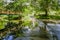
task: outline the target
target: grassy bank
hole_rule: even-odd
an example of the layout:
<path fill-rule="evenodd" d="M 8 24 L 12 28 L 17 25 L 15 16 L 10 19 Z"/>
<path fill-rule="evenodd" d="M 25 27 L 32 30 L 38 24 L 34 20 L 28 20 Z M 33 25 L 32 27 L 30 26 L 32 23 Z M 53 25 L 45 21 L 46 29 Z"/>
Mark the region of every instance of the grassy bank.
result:
<path fill-rule="evenodd" d="M 54 20 L 52 19 L 56 20 L 60 20 L 60 16 L 56 15 L 47 15 L 49 16 L 41 15 L 36 15 L 35 17 L 38 19 L 50 19 Z"/>

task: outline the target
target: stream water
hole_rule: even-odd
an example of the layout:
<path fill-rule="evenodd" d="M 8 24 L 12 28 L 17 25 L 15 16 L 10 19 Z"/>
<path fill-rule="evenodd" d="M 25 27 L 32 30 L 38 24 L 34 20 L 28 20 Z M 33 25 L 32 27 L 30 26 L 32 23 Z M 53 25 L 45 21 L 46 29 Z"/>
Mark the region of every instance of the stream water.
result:
<path fill-rule="evenodd" d="M 60 40 L 60 24 L 47 24 L 47 27 L 50 33 L 51 34 L 52 34 L 51 38 L 53 39 L 50 40 Z"/>
<path fill-rule="evenodd" d="M 40 29 L 39 31 L 39 27 L 35 28 L 36 29 L 30 30 L 28 27 L 27 30 L 23 31 L 24 33 L 24 37 L 18 37 L 14 39 L 14 35 L 8 35 L 2 40 L 60 40 L 60 24 L 47 23 L 46 28 L 47 26 L 46 30 L 47 29 L 49 33 L 50 34 L 49 39 L 42 39 L 39 37 L 31 37 L 30 35 L 34 34 L 35 35 L 39 35 Z M 39 25 L 42 26 L 45 24 L 43 22 L 39 22 Z"/>

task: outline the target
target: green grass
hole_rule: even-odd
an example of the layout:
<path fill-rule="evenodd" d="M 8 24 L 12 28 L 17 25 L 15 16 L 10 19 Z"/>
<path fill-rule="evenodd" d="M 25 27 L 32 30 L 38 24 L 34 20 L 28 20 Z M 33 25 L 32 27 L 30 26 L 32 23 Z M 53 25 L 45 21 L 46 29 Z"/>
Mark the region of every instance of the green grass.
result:
<path fill-rule="evenodd" d="M 39 19 L 51 19 L 60 20 L 60 16 L 56 15 L 47 15 L 49 16 L 41 15 L 37 15 L 36 18 Z"/>
<path fill-rule="evenodd" d="M 0 30 L 5 28 L 5 26 L 6 22 L 4 21 L 0 21 Z"/>

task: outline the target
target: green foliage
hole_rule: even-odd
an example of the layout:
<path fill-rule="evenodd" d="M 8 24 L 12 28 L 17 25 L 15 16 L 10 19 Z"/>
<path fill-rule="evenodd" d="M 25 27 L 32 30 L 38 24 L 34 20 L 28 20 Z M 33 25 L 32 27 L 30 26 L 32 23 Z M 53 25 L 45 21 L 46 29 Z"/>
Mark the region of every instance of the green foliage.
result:
<path fill-rule="evenodd" d="M 5 17 L 3 17 L 3 20 L 6 20 L 7 21 L 7 20 L 12 22 L 15 22 L 16 23 L 19 22 L 23 18 L 24 20 L 23 20 L 23 24 L 21 24 L 26 26 L 26 25 L 29 25 L 30 27 L 31 23 L 32 23 L 30 19 L 30 16 L 34 16 L 34 13 L 35 15 L 39 13 L 39 14 L 41 13 L 44 12 L 46 15 L 48 14 L 48 16 L 45 16 L 45 15 L 38 15 L 34 17 L 40 18 L 40 19 L 60 19 L 60 16 L 57 15 L 57 16 L 49 16 L 49 14 L 48 13 L 52 10 L 56 11 L 56 10 L 60 10 L 60 8 L 59 8 L 60 6 L 59 6 L 58 0 L 23 0 L 21 1 L 21 0 L 15 0 L 14 2 L 10 3 L 8 5 L 5 6 L 3 6 L 3 1 L 0 2 L 0 9 L 3 9 L 4 10 L 5 9 L 6 11 L 14 11 L 16 13 L 19 12 L 19 15 L 8 15 L 8 17 L 5 16 Z M 22 13 L 22 15 L 20 13 Z M 5 8 L 3 9 L 3 8 Z"/>
<path fill-rule="evenodd" d="M 7 19 L 7 15 L 2 16 L 4 15 L 0 15 L 0 29 L 6 28 L 5 27 L 6 23 L 7 25 L 8 20 Z"/>
<path fill-rule="evenodd" d="M 16 0 L 12 3 L 10 3 L 5 7 L 7 11 L 8 10 L 18 12 L 23 12 L 25 7 L 27 6 L 23 4 L 28 1 L 26 0 L 21 0 L 23 1 L 19 0 Z"/>
<path fill-rule="evenodd" d="M 0 13 L 3 9 L 4 10 L 3 4 L 3 0 L 0 0 Z"/>
<path fill-rule="evenodd" d="M 35 9 L 38 13 L 40 11 L 45 12 L 45 15 L 48 15 L 48 12 L 52 11 L 50 10 L 55 10 L 55 11 L 60 9 L 59 6 L 60 8 L 58 0 L 32 0 L 31 6 L 32 5 L 34 7 L 34 11 Z"/>

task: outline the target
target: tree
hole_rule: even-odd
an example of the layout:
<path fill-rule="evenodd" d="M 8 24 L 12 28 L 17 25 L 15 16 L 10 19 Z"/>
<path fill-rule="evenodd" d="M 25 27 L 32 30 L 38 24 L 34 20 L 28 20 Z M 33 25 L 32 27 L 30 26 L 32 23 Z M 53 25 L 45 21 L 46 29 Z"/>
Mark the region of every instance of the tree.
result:
<path fill-rule="evenodd" d="M 0 0 L 0 13 L 2 13 L 3 7 L 3 0 Z"/>
<path fill-rule="evenodd" d="M 31 5 L 34 9 L 36 12 L 40 12 L 41 11 L 45 13 L 44 16 L 45 17 L 46 16 L 47 17 L 48 16 L 50 11 L 52 10 L 55 11 L 60 10 L 59 6 L 60 8 L 59 4 L 60 6 L 59 1 L 60 0 L 31 0 Z M 45 28 L 44 28 L 46 31 L 46 22 L 44 22 L 45 24 Z"/>
<path fill-rule="evenodd" d="M 59 5 L 58 0 L 32 0 L 31 3 L 32 1 L 32 5 L 35 9 L 36 10 L 45 12 L 45 16 L 48 16 L 48 12 L 51 10 L 49 9 L 54 10 L 58 10 L 59 9 Z"/>

